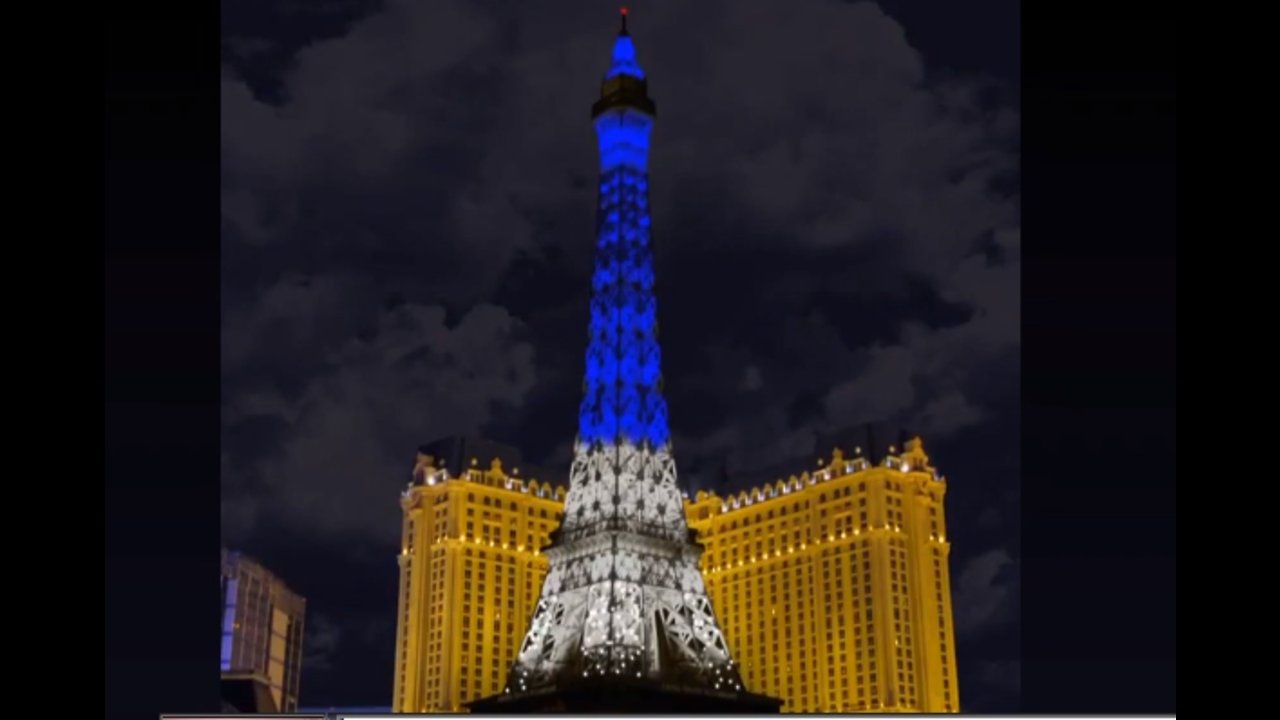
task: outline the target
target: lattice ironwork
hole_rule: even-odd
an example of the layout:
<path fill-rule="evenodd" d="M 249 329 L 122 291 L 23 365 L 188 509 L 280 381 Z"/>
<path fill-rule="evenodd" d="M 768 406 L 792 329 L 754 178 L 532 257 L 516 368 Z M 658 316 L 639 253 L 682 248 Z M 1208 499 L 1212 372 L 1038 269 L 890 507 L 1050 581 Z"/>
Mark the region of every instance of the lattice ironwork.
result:
<path fill-rule="evenodd" d="M 549 567 L 535 613 L 508 680 L 507 692 L 531 691 L 569 679 L 615 676 L 645 678 L 727 692 L 744 690 L 697 568 L 701 549 L 690 540 L 671 447 L 666 404 L 662 394 L 648 199 L 648 148 L 654 114 L 632 41 L 624 30 L 615 43 L 613 61 L 593 112 L 601 156 L 596 248 L 584 390 L 564 517 L 558 540 L 547 551 Z"/>

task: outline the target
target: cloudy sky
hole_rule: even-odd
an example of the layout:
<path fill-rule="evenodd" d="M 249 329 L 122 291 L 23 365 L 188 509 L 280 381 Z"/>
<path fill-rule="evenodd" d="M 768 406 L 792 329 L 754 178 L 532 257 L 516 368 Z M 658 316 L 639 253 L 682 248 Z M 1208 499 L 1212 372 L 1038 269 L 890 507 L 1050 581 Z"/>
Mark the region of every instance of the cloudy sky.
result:
<path fill-rule="evenodd" d="M 595 204 L 595 147 L 589 117 L 616 28 L 616 4 L 602 1 L 399 0 L 233 1 L 222 3 L 223 539 L 272 566 L 310 601 L 303 705 L 388 705 L 392 678 L 399 495 L 418 444 L 449 434 L 475 434 L 515 444 L 530 462 L 566 466 L 581 388 Z M 948 478 L 962 700 L 967 711 L 1018 708 L 1019 349 L 1018 16 L 1015 0 L 951 3 L 736 0 L 636 1 L 629 22 L 658 107 L 651 172 L 664 376 L 678 461 L 692 485 L 727 472 L 731 483 L 749 483 L 761 468 L 806 467 L 829 450 L 818 439 L 869 420 L 914 429 Z"/>

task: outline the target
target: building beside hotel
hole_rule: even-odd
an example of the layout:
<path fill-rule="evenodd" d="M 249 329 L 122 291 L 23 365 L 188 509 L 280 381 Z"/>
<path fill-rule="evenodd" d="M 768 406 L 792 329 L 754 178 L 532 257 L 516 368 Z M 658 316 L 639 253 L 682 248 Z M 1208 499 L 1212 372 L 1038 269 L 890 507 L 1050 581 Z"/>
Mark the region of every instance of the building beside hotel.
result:
<path fill-rule="evenodd" d="M 268 688 L 276 708 L 281 712 L 295 712 L 298 703 L 305 608 L 305 600 L 287 587 L 282 581 L 256 561 L 223 548 L 221 564 L 221 581 L 223 602 L 221 668 L 224 681 L 234 680 L 243 684 L 255 681 Z"/>

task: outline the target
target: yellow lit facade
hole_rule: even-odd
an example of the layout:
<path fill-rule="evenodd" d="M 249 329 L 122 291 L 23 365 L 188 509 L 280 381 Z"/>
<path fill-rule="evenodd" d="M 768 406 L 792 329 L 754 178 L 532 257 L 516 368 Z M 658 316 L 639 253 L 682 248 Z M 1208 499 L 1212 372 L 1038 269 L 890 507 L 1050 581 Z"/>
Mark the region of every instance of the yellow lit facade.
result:
<path fill-rule="evenodd" d="M 929 464 L 919 439 L 909 441 L 904 452 L 873 466 L 862 458 L 845 459 L 840 452 L 813 472 L 726 498 L 700 492 L 686 512 L 705 549 L 702 564 L 705 582 L 748 689 L 784 699 L 783 712 L 955 712 L 959 710 L 944 507 L 945 482 Z"/>
<path fill-rule="evenodd" d="M 396 712 L 459 712 L 468 701 L 500 692 L 539 595 L 548 564 L 541 552 L 560 520 L 565 489 L 518 478 L 517 467 L 508 475 L 495 458 L 487 471 L 474 466 L 459 477 L 451 476 L 428 455 L 419 455 L 412 485 L 402 494 L 403 522 L 396 661 L 393 707 Z"/>
<path fill-rule="evenodd" d="M 959 712 L 944 511 L 945 481 L 933 470 L 918 438 L 874 466 L 859 456 L 848 460 L 838 451 L 813 472 L 726 498 L 703 492 L 685 506 L 689 522 L 705 548 L 702 565 L 705 583 L 748 690 L 784 699 L 783 712 Z M 457 712 L 467 701 L 500 692 L 540 590 L 547 563 L 540 551 L 559 522 L 565 489 L 520 480 L 494 460 L 487 472 L 473 468 L 457 479 L 436 468 L 429 456 L 420 456 L 413 485 L 403 495 L 404 521 L 394 707 L 399 712 Z"/>

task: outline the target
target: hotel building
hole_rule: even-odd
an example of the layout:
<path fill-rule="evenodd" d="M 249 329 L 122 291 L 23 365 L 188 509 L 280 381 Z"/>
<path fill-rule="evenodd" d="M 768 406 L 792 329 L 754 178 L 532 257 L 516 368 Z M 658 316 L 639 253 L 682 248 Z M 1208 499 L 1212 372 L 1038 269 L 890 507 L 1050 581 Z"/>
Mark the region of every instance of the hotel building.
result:
<path fill-rule="evenodd" d="M 725 497 L 702 491 L 686 504 L 686 516 L 704 548 L 701 565 L 707 588 L 748 690 L 784 699 L 783 712 L 959 712 L 944 502 L 946 480 L 931 466 L 919 438 L 872 461 L 858 447 L 849 458 L 838 450 L 811 471 Z M 404 514 L 394 707 L 398 712 L 457 712 L 470 700 L 500 692 L 538 596 L 547 561 L 541 552 L 558 524 L 566 489 L 522 478 L 517 466 L 504 467 L 501 457 L 472 458 L 463 469 L 426 451 L 419 453 L 412 482 L 401 497 Z"/>

